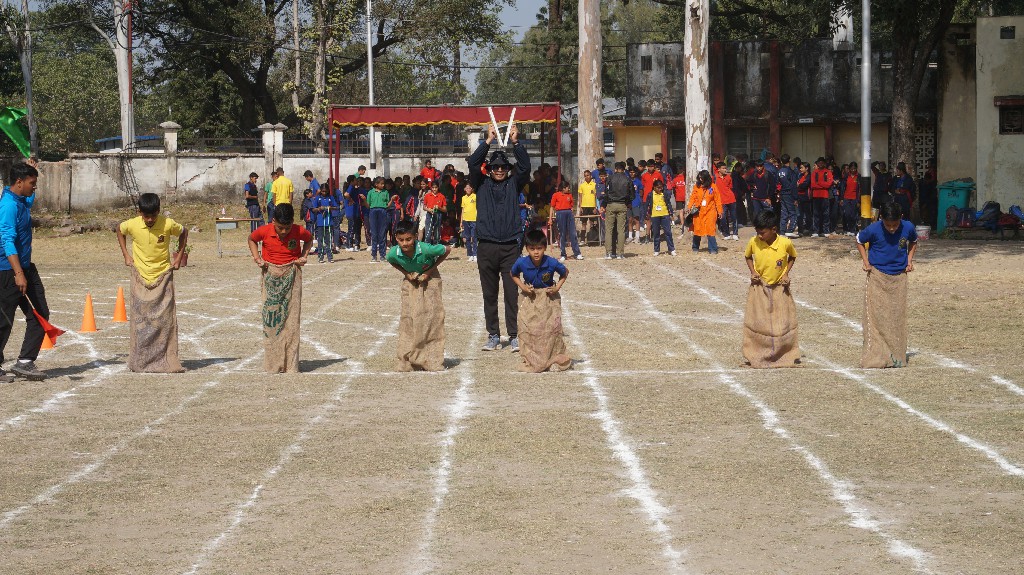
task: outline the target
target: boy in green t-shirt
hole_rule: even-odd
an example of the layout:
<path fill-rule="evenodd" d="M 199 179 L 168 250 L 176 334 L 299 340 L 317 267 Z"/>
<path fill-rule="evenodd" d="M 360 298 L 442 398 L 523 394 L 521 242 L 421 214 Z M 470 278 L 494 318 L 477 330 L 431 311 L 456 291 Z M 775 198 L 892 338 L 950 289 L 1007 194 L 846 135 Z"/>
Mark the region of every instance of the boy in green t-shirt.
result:
<path fill-rule="evenodd" d="M 436 245 L 417 241 L 415 222 L 403 221 L 396 226 L 397 245 L 390 247 L 385 259 L 404 276 L 401 285 L 401 309 L 398 340 L 398 371 L 424 370 L 429 371 L 444 370 L 445 314 L 442 298 L 442 280 L 436 268 L 450 255 L 451 247 L 444 245 Z"/>

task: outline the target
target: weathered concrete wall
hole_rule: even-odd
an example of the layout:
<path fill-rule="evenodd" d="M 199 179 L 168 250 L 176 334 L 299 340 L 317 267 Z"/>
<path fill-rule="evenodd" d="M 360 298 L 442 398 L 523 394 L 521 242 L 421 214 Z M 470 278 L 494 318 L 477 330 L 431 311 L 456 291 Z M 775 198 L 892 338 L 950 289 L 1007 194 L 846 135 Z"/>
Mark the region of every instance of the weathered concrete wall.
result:
<path fill-rule="evenodd" d="M 976 51 L 973 25 L 952 25 L 944 39 L 940 52 L 939 104 L 937 116 L 937 178 L 941 182 L 967 177 L 976 179 L 978 155 L 977 120 L 976 114 L 977 106 Z"/>
<path fill-rule="evenodd" d="M 989 200 L 999 201 L 1005 211 L 1012 204 L 1024 205 L 1024 172 L 1021 168 L 1021 160 L 1024 156 L 1024 134 L 1012 134 L 1000 135 L 999 130 L 999 110 L 994 104 L 994 97 L 1024 96 L 1024 15 L 1012 17 L 978 18 L 976 34 L 977 38 L 976 72 L 977 76 L 977 192 L 978 206 Z M 1015 38 L 1011 40 L 1000 39 L 1000 28 L 1004 26 L 1016 26 Z"/>
<path fill-rule="evenodd" d="M 683 43 L 645 43 L 643 44 L 631 44 L 627 46 L 627 60 L 629 64 L 629 74 L 627 74 L 627 106 L 626 115 L 630 117 L 657 118 L 682 120 L 684 115 L 685 101 L 683 62 Z M 647 71 L 642 70 L 642 61 L 644 57 L 651 57 L 651 70 Z"/>
<path fill-rule="evenodd" d="M 656 153 L 661 152 L 661 127 L 617 127 L 615 131 L 615 152 L 616 160 L 624 162 L 627 157 L 632 157 L 637 161 L 653 158 Z"/>
<path fill-rule="evenodd" d="M 725 116 L 726 120 L 742 118 L 767 118 L 769 107 L 770 76 L 769 72 L 768 43 L 751 41 L 747 42 L 728 43 L 724 45 L 724 63 L 722 72 L 725 90 Z"/>
<path fill-rule="evenodd" d="M 182 154 L 175 155 L 141 154 L 131 157 L 131 164 L 141 193 L 151 192 L 161 195 L 165 202 L 185 201 L 242 202 L 242 187 L 251 172 L 259 173 L 261 186 L 268 178 L 264 155 Z M 40 165 L 41 177 L 35 205 L 53 211 L 87 211 L 127 205 L 129 200 L 119 186 L 123 165 L 122 157 L 112 154 L 77 154 L 62 162 L 44 162 Z M 283 163 L 284 172 L 294 183 L 297 190 L 305 189 L 304 170 L 311 170 L 322 184 L 327 182 L 330 158 L 318 156 L 284 156 Z M 379 172 L 387 177 L 416 176 L 422 167 L 423 157 L 393 157 L 385 159 Z M 357 171 L 358 166 L 368 164 L 367 158 L 346 156 L 339 163 L 342 178 Z M 450 163 L 463 172 L 468 169 L 464 156 L 431 158 L 435 166 L 443 166 Z M 563 171 L 568 177 L 575 170 L 576 158 L 562 157 Z M 557 163 L 556 156 L 530 158 L 534 170 L 544 161 L 553 165 Z M 0 159 L 0 169 L 6 174 L 13 159 Z"/>

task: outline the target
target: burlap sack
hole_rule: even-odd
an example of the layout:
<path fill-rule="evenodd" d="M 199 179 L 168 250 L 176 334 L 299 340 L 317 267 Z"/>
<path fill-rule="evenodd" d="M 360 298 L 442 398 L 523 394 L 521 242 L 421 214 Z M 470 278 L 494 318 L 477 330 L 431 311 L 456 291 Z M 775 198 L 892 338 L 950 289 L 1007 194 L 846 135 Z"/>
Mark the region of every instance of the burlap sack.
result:
<path fill-rule="evenodd" d="M 536 289 L 533 295 L 528 296 L 520 292 L 519 297 L 518 326 L 518 334 L 522 364 L 518 367 L 520 371 L 536 373 L 547 371 L 563 371 L 572 367 L 571 358 L 567 355 L 563 337 L 560 294 L 549 295 L 548 289 Z"/>
<path fill-rule="evenodd" d="M 751 285 L 748 292 L 744 322 L 743 355 L 752 368 L 796 367 L 801 355 L 798 342 L 798 332 L 795 302 L 788 288 L 783 286 Z"/>
<path fill-rule="evenodd" d="M 864 304 L 862 367 L 869 368 L 904 367 L 907 363 L 907 331 L 906 312 L 908 292 L 908 280 L 906 272 L 891 276 L 873 268 L 867 275 Z"/>
<path fill-rule="evenodd" d="M 403 279 L 401 286 L 401 308 L 397 347 L 397 371 L 440 371 L 444 369 L 445 327 L 445 311 L 442 299 L 442 279 L 435 268 L 427 282 L 413 282 Z"/>
<path fill-rule="evenodd" d="M 301 312 L 302 280 L 302 268 L 294 263 L 280 266 L 271 263 L 263 273 L 262 290 L 264 301 L 262 312 L 265 351 L 264 360 L 264 369 L 270 373 L 297 373 L 299 369 L 300 320 Z"/>
<path fill-rule="evenodd" d="M 133 372 L 164 373 L 179 373 L 185 371 L 178 358 L 178 342 L 173 274 L 173 270 L 169 270 L 161 275 L 152 283 L 146 283 L 137 270 L 133 268 L 131 285 L 130 324 L 130 347 L 128 363 L 129 370 Z"/>

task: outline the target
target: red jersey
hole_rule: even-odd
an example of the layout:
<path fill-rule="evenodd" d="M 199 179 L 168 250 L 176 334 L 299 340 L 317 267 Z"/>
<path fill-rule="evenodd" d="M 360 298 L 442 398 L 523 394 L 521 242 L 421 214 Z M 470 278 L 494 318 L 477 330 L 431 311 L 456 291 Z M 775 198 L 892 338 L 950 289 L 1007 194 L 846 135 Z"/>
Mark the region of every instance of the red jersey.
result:
<path fill-rule="evenodd" d="M 685 174 L 680 174 L 675 176 L 669 184 L 674 191 L 674 196 L 677 202 L 685 202 L 686 196 L 686 178 Z"/>
<path fill-rule="evenodd" d="M 300 242 L 307 243 L 312 242 L 312 234 L 302 226 L 293 224 L 291 229 L 283 239 L 279 237 L 273 224 L 267 224 L 257 228 L 248 238 L 257 243 L 262 242 L 262 257 L 264 261 L 277 265 L 284 265 L 292 262 L 300 257 L 302 252 L 302 246 Z"/>
<path fill-rule="evenodd" d="M 843 200 L 857 200 L 859 197 L 859 175 L 849 175 L 846 179 L 846 184 L 843 196 Z"/>
<path fill-rule="evenodd" d="M 429 211 L 435 208 L 446 208 L 446 199 L 442 193 L 427 192 L 423 198 L 424 208 Z"/>
<path fill-rule="evenodd" d="M 730 173 L 725 176 L 719 176 L 714 182 L 712 187 L 718 192 L 722 204 L 731 204 L 736 203 L 736 198 L 732 188 L 732 178 Z"/>
<path fill-rule="evenodd" d="M 832 171 L 827 168 L 822 169 L 814 169 L 811 175 L 811 197 L 817 199 L 823 198 L 826 199 L 829 197 L 829 190 L 833 184 L 834 178 Z"/>
<path fill-rule="evenodd" d="M 437 180 L 439 177 L 439 172 L 435 168 L 431 167 L 425 167 L 421 170 L 420 174 L 423 178 L 428 180 L 432 182 Z"/>
<path fill-rule="evenodd" d="M 641 179 L 643 187 L 642 196 L 643 201 L 646 202 L 650 195 L 653 189 L 653 185 L 654 181 L 664 181 L 662 174 L 658 171 L 653 172 L 645 171 L 641 175 Z"/>
<path fill-rule="evenodd" d="M 571 194 L 562 192 L 557 192 L 552 195 L 550 202 L 551 209 L 555 211 L 566 210 L 571 210 L 573 207 L 573 199 Z"/>

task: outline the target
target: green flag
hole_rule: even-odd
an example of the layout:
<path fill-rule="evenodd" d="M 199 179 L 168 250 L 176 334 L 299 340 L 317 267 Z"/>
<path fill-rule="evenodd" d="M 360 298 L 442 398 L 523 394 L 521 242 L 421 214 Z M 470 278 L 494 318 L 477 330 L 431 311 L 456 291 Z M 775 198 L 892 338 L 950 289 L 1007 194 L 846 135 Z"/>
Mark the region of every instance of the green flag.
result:
<path fill-rule="evenodd" d="M 30 157 L 30 137 L 28 127 L 19 120 L 27 114 L 27 110 L 23 108 L 5 107 L 0 108 L 0 131 L 3 131 L 15 145 L 23 156 Z"/>

